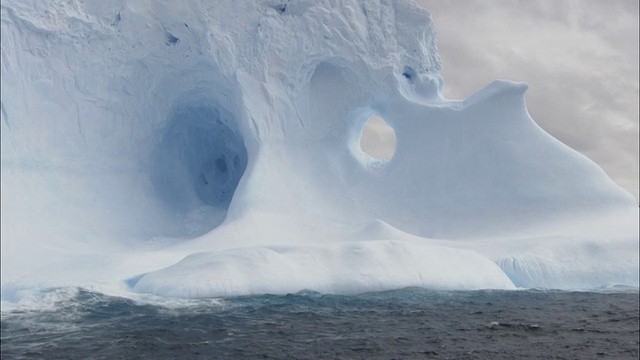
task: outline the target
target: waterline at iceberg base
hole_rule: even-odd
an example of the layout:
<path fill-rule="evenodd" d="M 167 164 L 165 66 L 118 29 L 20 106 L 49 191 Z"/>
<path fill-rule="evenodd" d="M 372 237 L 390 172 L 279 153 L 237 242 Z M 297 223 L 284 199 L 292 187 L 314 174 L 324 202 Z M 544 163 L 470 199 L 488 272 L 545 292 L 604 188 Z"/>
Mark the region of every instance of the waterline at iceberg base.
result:
<path fill-rule="evenodd" d="M 524 288 L 591 289 L 619 285 L 638 287 L 638 206 L 634 197 L 615 184 L 595 163 L 551 137 L 530 118 L 525 105 L 526 84 L 498 79 L 465 100 L 445 99 L 433 23 L 429 14 L 411 1 L 237 1 L 139 2 L 103 2 L 73 3 L 6 0 L 2 6 L 2 301 L 17 301 L 42 288 L 72 286 L 113 294 L 147 293 L 175 297 L 203 297 L 269 293 L 278 294 L 308 290 L 342 295 L 415 286 L 439 289 L 505 289 Z M 379 116 L 395 131 L 398 146 L 389 162 L 373 159 L 359 148 L 362 129 L 369 118 Z"/>

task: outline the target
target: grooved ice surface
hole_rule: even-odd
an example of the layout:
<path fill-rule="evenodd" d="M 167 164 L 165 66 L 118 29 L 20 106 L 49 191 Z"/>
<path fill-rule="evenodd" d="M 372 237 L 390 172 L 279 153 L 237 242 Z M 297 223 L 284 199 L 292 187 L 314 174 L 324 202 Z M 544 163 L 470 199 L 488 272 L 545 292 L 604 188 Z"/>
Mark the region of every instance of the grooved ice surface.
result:
<path fill-rule="evenodd" d="M 410 286 L 464 289 L 525 287 L 592 288 L 620 284 L 638 286 L 638 208 L 634 198 L 612 182 L 597 165 L 544 132 L 527 114 L 524 97 L 527 85 L 499 79 L 465 100 L 444 100 L 433 23 L 428 13 L 408 0 L 279 1 L 87 2 L 6 0 L 2 6 L 2 300 L 19 300 L 34 289 L 57 286 L 83 286 L 109 293 L 134 291 L 181 297 L 293 292 L 304 289 L 345 294 Z M 373 114 L 382 117 L 395 131 L 398 146 L 390 162 L 378 163 L 359 148 L 362 127 Z"/>

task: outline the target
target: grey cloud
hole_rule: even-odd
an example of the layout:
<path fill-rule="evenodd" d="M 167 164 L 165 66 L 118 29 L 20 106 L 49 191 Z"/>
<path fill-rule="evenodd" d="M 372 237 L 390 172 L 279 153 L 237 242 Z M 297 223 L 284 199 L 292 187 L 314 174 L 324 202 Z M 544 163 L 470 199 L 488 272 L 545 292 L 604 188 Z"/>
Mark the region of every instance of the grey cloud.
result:
<path fill-rule="evenodd" d="M 384 160 L 388 160 L 392 158 L 396 148 L 396 138 L 395 133 L 392 128 L 385 123 L 383 119 L 377 116 L 374 116 L 366 123 L 362 133 L 362 136 L 360 144 L 361 149 L 366 153 L 375 158 Z"/>

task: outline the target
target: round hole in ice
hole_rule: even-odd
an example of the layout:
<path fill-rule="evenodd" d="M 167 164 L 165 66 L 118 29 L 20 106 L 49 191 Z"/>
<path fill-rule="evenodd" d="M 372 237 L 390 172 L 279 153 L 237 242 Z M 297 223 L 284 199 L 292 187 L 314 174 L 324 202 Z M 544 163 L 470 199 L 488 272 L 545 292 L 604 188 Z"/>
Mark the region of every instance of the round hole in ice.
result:
<path fill-rule="evenodd" d="M 248 157 L 243 138 L 237 128 L 236 120 L 232 114 L 219 106 L 201 105 L 190 105 L 177 108 L 170 115 L 162 134 L 162 138 L 156 150 L 152 174 L 155 187 L 161 198 L 176 211 L 186 213 L 204 206 L 212 207 L 221 219 L 213 222 L 218 224 L 222 222 L 237 186 L 246 168 Z"/>
<path fill-rule="evenodd" d="M 396 135 L 394 129 L 387 124 L 382 117 L 375 115 L 367 120 L 362 130 L 362 134 L 360 140 L 360 147 L 362 151 L 376 160 L 387 161 L 391 160 L 393 158 L 396 148 Z"/>

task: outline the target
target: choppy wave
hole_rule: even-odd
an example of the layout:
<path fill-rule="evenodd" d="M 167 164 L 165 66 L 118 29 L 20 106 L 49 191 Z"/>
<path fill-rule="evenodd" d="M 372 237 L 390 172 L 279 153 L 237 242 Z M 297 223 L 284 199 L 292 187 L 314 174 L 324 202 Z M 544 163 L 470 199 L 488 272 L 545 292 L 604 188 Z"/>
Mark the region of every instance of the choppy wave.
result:
<path fill-rule="evenodd" d="M 632 358 L 638 357 L 638 288 L 615 287 L 596 292 L 577 292 L 538 290 L 508 291 L 491 290 L 475 291 L 436 291 L 414 288 L 347 296 L 327 295 L 309 291 L 285 295 L 244 296 L 220 299 L 177 300 L 155 297 L 127 298 L 110 296 L 78 288 L 62 288 L 40 293 L 40 308 L 16 307 L 2 310 L 2 358 L 150 358 L 160 356 L 164 358 L 369 358 L 484 358 L 545 357 L 549 356 L 589 358 L 598 356 Z"/>

